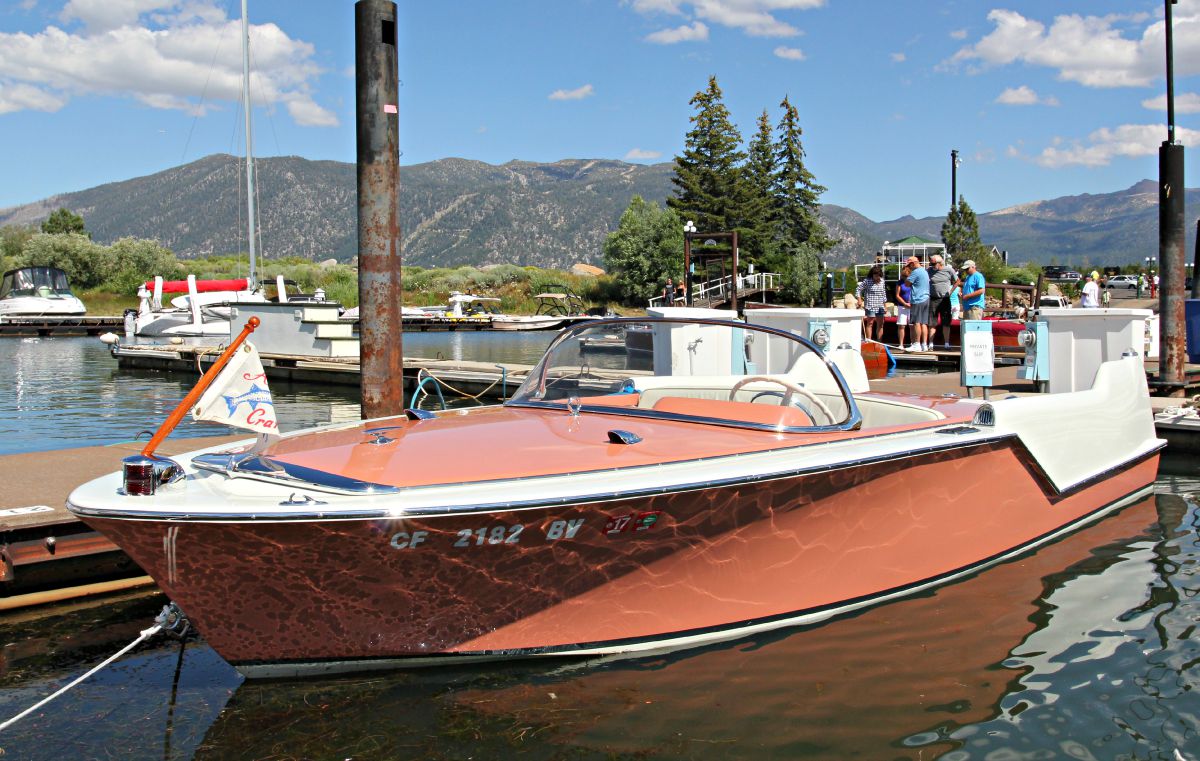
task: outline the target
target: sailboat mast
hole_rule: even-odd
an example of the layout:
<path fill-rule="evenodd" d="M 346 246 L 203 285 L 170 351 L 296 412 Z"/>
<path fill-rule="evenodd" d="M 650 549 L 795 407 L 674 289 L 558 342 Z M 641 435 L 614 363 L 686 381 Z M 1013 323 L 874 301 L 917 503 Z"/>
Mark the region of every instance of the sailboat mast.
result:
<path fill-rule="evenodd" d="M 249 49 L 249 30 L 247 8 L 247 0 L 241 0 L 241 18 L 243 73 L 243 107 L 245 124 L 247 205 L 248 219 L 249 267 L 249 279 L 251 289 L 256 283 L 256 228 L 253 155 L 252 148 Z"/>

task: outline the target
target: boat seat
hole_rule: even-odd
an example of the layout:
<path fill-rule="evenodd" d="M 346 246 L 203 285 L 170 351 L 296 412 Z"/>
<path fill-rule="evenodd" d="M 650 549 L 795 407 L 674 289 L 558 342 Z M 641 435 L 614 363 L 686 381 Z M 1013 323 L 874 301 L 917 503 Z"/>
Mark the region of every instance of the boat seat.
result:
<path fill-rule="evenodd" d="M 806 427 L 814 425 L 812 419 L 803 411 L 795 407 L 717 399 L 708 399 L 672 396 L 659 398 L 651 408 L 660 412 L 698 417 L 762 424 L 784 427 Z"/>

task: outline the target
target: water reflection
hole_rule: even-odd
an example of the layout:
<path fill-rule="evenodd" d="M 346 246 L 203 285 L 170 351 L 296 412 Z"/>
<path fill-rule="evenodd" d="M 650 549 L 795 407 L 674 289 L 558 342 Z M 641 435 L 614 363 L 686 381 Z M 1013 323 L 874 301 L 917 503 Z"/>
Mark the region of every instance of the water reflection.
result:
<path fill-rule="evenodd" d="M 720 646 L 656 657 L 583 663 L 568 660 L 390 674 L 367 678 L 245 683 L 200 641 L 187 645 L 174 692 L 179 645 L 165 642 L 111 667 L 101 681 L 70 694 L 58 705 L 0 737 L 11 757 L 233 758 L 594 757 L 969 759 L 1163 757 L 1197 752 L 1196 646 L 1191 637 L 1200 610 L 1194 605 L 1197 507 L 1175 493 L 1162 493 L 1034 553 L 921 597 L 899 601 L 808 629 L 778 632 Z M 0 714 L 10 715 L 135 637 L 162 603 L 157 595 L 5 624 L 12 644 L 4 652 Z M 1160 480 L 1189 494 L 1198 484 L 1194 475 Z"/>

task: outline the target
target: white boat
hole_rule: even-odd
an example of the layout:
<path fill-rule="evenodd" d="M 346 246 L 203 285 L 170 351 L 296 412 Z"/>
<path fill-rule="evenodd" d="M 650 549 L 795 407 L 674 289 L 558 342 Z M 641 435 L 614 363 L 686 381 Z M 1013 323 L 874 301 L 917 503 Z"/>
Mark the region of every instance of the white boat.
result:
<path fill-rule="evenodd" d="M 33 266 L 7 271 L 0 282 L 0 319 L 11 317 L 78 317 L 86 314 L 86 307 L 71 291 L 66 274 L 60 269 L 47 266 Z"/>
<path fill-rule="evenodd" d="M 239 303 L 264 303 L 268 300 L 259 291 L 251 288 L 249 280 L 244 278 L 225 280 L 198 280 L 190 274 L 186 280 L 164 281 L 162 277 L 156 277 L 139 288 L 140 303 L 136 312 L 126 312 L 126 334 L 147 337 L 177 336 L 184 337 L 229 336 L 232 305 Z M 182 293 L 170 300 L 167 306 L 163 304 L 164 294 Z"/>
<path fill-rule="evenodd" d="M 534 297 L 539 301 L 534 315 L 511 315 L 497 314 L 492 316 L 492 327 L 496 330 L 514 331 L 521 330 L 552 330 L 559 329 L 587 317 L 583 300 L 576 294 L 564 286 L 551 286 L 559 290 L 540 293 Z"/>
<path fill-rule="evenodd" d="M 634 654 L 701 646 L 772 630 L 811 624 L 950 583 L 1054 540 L 1152 493 L 1162 441 L 1154 435 L 1144 365 L 1136 352 L 1101 364 L 1090 391 L 989 400 L 872 392 L 859 354 L 849 347 L 826 354 L 800 335 L 759 325 L 698 317 L 695 309 L 660 317 L 588 321 L 562 331 L 513 397 L 502 406 L 404 415 L 297 432 L 167 459 L 148 453 L 125 459 L 124 470 L 85 484 L 69 496 L 68 508 L 127 552 L 182 610 L 212 648 L 246 675 L 270 677 L 506 659 Z M 631 328 L 651 337 L 645 369 L 580 359 L 584 339 L 612 340 Z"/>

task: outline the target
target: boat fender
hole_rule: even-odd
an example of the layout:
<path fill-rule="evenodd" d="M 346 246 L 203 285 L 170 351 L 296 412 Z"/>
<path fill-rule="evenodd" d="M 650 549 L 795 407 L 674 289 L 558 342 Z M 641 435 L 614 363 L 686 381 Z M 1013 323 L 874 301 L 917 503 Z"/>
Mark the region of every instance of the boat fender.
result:
<path fill-rule="evenodd" d="M 110 345 L 117 344 L 120 340 L 120 336 L 111 332 L 106 332 L 99 337 L 99 339 L 102 343 Z"/>

